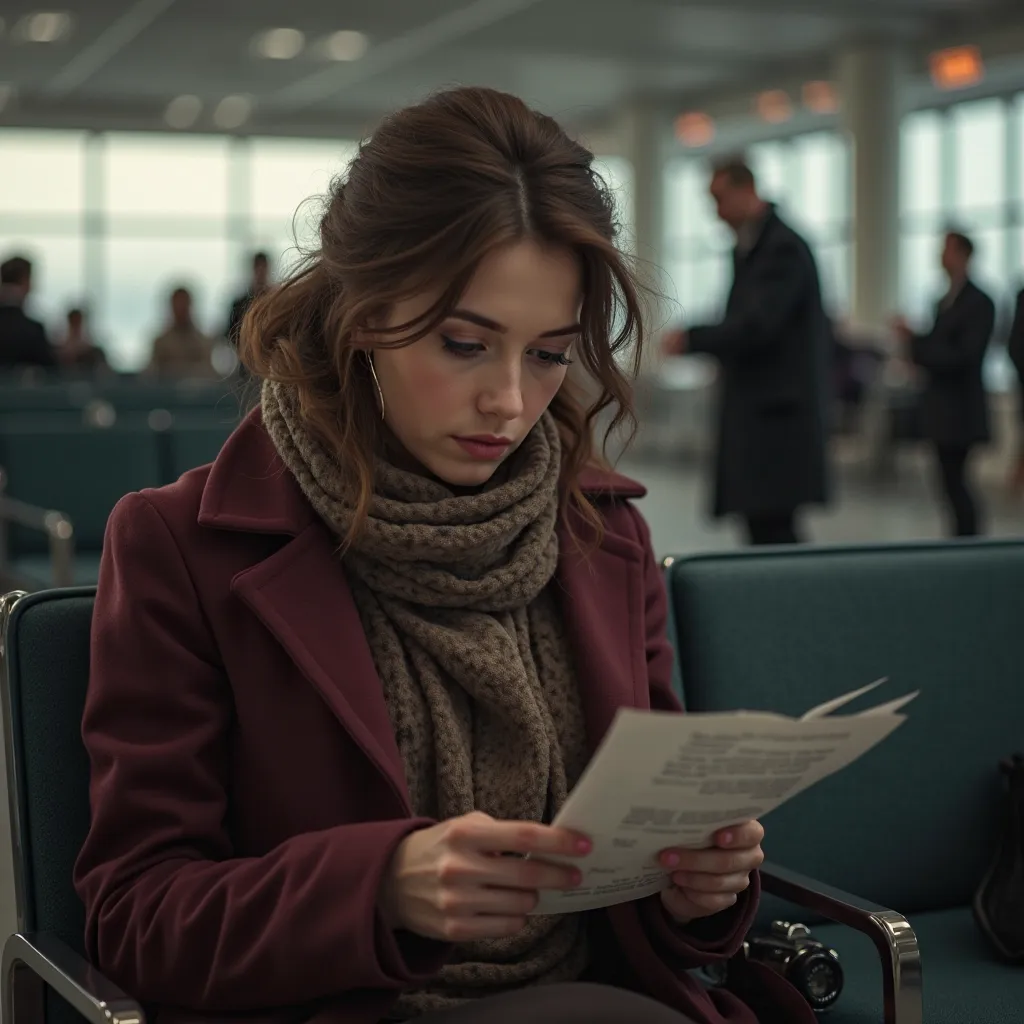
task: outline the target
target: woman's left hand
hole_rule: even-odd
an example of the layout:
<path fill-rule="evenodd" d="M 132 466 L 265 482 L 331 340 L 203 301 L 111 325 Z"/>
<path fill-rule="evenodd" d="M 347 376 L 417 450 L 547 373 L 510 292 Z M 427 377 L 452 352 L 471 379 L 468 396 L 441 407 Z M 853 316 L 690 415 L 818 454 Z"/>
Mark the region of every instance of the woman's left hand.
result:
<path fill-rule="evenodd" d="M 672 885 L 661 893 L 662 901 L 667 911 L 676 922 L 685 925 L 696 919 L 710 916 L 732 907 L 737 901 L 739 894 L 750 886 L 750 874 L 762 864 L 764 857 L 760 844 L 764 836 L 763 827 L 755 820 L 727 828 L 715 834 L 711 848 L 701 850 L 685 849 L 672 849 L 664 851 L 659 858 L 661 865 L 671 873 Z"/>

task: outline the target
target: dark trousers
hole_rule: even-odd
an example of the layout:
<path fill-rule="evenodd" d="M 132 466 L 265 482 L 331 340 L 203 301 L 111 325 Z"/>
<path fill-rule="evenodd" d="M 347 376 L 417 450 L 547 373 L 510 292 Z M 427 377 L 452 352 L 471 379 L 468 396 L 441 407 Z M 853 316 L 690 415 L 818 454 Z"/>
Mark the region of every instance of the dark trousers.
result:
<path fill-rule="evenodd" d="M 751 545 L 777 545 L 800 543 L 795 522 L 796 516 L 795 511 L 781 513 L 750 515 L 746 516 L 748 540 Z"/>
<path fill-rule="evenodd" d="M 693 1024 L 691 1018 L 648 997 L 626 990 L 605 985 L 577 982 L 526 988 L 495 996 L 482 998 L 455 1008 L 427 1014 L 417 1019 L 424 1024 L 577 1024 Z"/>
<path fill-rule="evenodd" d="M 967 480 L 968 460 L 971 450 L 969 446 L 956 446 L 936 445 L 936 453 L 940 485 L 950 513 L 951 521 L 951 535 L 959 537 L 968 537 L 977 535 L 980 531 L 978 505 Z"/>

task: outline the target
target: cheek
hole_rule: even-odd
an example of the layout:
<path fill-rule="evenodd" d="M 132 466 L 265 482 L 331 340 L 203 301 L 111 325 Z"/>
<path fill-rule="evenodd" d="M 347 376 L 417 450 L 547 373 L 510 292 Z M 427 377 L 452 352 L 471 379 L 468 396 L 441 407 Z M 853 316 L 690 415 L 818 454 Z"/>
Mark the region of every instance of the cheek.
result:
<path fill-rule="evenodd" d="M 539 369 L 533 372 L 524 382 L 524 403 L 531 418 L 539 418 L 558 392 L 567 374 L 567 368 Z"/>

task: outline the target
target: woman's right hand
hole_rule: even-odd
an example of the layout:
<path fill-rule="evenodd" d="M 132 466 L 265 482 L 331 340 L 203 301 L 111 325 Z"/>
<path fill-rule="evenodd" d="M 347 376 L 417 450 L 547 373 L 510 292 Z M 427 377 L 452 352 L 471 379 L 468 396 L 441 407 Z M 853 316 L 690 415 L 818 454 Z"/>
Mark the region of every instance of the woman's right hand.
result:
<path fill-rule="evenodd" d="M 409 834 L 397 848 L 384 879 L 378 903 L 389 926 L 450 943 L 514 935 L 524 927 L 528 913 L 537 905 L 539 890 L 568 890 L 579 884 L 582 875 L 578 868 L 543 862 L 544 855 L 582 857 L 591 851 L 591 841 L 574 832 L 537 823 L 499 821 L 477 811 Z"/>

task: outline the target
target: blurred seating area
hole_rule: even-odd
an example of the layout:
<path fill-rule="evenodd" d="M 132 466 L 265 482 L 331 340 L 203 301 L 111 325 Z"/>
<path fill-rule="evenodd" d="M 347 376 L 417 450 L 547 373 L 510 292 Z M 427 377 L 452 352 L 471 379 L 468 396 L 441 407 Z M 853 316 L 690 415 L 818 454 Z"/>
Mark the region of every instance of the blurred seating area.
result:
<path fill-rule="evenodd" d="M 225 380 L 187 379 L 164 381 L 110 375 L 90 380 L 54 377 L 26 379 L 16 376 L 0 379 L 0 538 L 0 576 L 5 590 L 96 583 L 106 520 L 114 504 L 128 492 L 173 482 L 185 471 L 212 461 L 238 420 L 246 402 L 246 386 L 236 376 Z"/>

